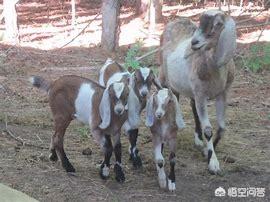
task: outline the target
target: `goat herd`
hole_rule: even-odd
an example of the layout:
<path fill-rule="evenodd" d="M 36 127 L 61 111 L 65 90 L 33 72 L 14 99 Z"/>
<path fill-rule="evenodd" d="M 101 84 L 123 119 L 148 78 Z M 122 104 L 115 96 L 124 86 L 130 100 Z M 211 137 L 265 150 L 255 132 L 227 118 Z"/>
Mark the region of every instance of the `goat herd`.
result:
<path fill-rule="evenodd" d="M 116 161 L 114 170 L 117 182 L 123 182 L 125 178 L 122 166 L 121 153 L 121 143 L 120 139 L 121 129 L 126 133 L 130 143 L 129 152 L 134 167 L 142 167 L 142 162 L 136 146 L 140 121 L 140 115 L 143 109 L 146 108 L 146 126 L 151 129 L 155 161 L 158 174 L 158 180 L 161 188 L 167 188 L 171 191 L 175 191 L 175 165 L 176 137 L 177 131 L 185 126 L 178 101 L 180 94 L 190 98 L 195 122 L 195 144 L 208 159 L 208 166 L 209 172 L 215 174 L 220 171 L 219 163 L 215 153 L 215 149 L 225 129 L 225 123 L 224 119 L 225 111 L 226 94 L 234 78 L 234 67 L 233 56 L 236 49 L 236 34 L 235 23 L 232 18 L 221 11 L 210 10 L 203 13 L 198 27 L 188 19 L 181 19 L 168 23 L 161 38 L 161 44 L 164 48 L 161 52 L 161 65 L 158 79 L 150 68 L 144 67 L 137 69 L 132 73 L 127 72 L 115 61 L 108 59 L 100 70 L 99 75 L 99 84 L 86 78 L 73 75 L 63 76 L 53 82 L 49 82 L 38 76 L 33 76 L 30 80 L 33 86 L 46 90 L 49 97 L 49 102 L 54 120 L 54 133 L 51 138 L 50 153 L 50 160 L 57 161 L 59 157 L 66 172 L 76 172 L 65 153 L 63 143 L 65 132 L 73 118 L 90 125 L 92 135 L 102 148 L 104 155 L 104 159 L 100 168 L 100 175 L 102 179 L 108 178 L 110 169 L 110 159 L 114 151 Z M 212 128 L 208 118 L 207 105 L 208 99 L 216 99 L 217 122 L 218 126 L 215 140 L 213 140 Z M 164 169 L 165 162 L 162 154 L 164 142 L 168 144 L 170 152 L 169 156 L 170 168 L 169 174 L 167 179 Z M 156 86 L 157 90 L 149 96 L 152 84 Z M 206 146 L 204 149 L 203 134 L 206 140 Z"/>

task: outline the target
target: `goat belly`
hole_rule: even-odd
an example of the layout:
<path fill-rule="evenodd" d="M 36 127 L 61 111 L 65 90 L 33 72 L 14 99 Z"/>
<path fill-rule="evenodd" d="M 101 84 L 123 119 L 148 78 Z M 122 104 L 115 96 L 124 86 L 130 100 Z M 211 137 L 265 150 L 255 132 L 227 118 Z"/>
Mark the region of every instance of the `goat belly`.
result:
<path fill-rule="evenodd" d="M 82 83 L 79 89 L 77 97 L 75 101 L 75 111 L 76 109 L 75 115 L 76 119 L 77 119 L 85 124 L 89 124 L 89 119 L 91 118 L 92 110 L 92 98 L 94 94 L 95 90 L 92 87 L 90 83 Z"/>

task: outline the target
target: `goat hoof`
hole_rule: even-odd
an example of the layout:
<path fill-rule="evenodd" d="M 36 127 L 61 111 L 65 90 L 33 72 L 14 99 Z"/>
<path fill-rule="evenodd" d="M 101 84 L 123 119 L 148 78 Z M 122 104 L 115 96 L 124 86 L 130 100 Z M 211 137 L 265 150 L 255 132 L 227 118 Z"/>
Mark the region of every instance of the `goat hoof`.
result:
<path fill-rule="evenodd" d="M 167 183 L 167 182 L 166 178 L 159 178 L 159 185 L 161 189 L 166 189 Z"/>
<path fill-rule="evenodd" d="M 109 175 L 109 167 L 108 167 L 104 164 L 103 163 L 100 167 L 100 172 L 99 172 L 101 179 L 105 180 L 108 179 Z"/>
<path fill-rule="evenodd" d="M 137 169 L 141 167 L 142 167 L 142 161 L 140 157 L 141 156 L 135 156 L 137 157 L 133 157 L 131 158 L 133 165 L 134 168 Z"/>
<path fill-rule="evenodd" d="M 116 177 L 116 181 L 122 183 L 125 181 L 125 176 L 122 168 L 119 164 L 115 164 L 114 169 L 114 170 Z"/>
<path fill-rule="evenodd" d="M 208 166 L 209 172 L 211 174 L 215 175 L 219 173 L 220 171 L 219 163 L 217 159 L 215 158 L 211 158 Z"/>
<path fill-rule="evenodd" d="M 52 152 L 51 154 L 50 152 L 49 158 L 51 161 L 56 162 L 58 160 L 58 156 L 57 156 L 56 152 Z"/>
<path fill-rule="evenodd" d="M 172 182 L 172 180 L 168 179 L 168 187 L 169 191 L 174 192 L 176 188 L 175 186 L 175 182 Z"/>
<path fill-rule="evenodd" d="M 70 164 L 68 164 L 65 166 L 64 167 L 66 171 L 66 172 L 70 172 L 74 173 L 75 172 L 75 168 L 71 165 L 73 164 L 68 163 Z"/>

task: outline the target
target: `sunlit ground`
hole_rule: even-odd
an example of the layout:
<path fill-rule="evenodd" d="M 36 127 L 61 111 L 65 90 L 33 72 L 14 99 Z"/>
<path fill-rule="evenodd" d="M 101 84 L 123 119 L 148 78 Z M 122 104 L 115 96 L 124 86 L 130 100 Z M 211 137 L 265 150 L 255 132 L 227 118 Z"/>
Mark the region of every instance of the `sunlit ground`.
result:
<path fill-rule="evenodd" d="M 100 11 L 99 7 L 92 9 L 86 8 L 82 5 L 78 6 L 76 16 L 76 24 L 75 28 L 71 26 L 71 13 L 69 3 L 57 4 L 53 6 L 44 4 L 30 3 L 18 4 L 19 28 L 21 41 L 19 45 L 48 50 L 61 47 L 70 41 L 92 20 Z M 164 28 L 164 23 L 156 24 L 154 30 L 149 30 L 149 25 L 141 18 L 135 16 L 134 11 L 129 8 L 122 8 L 120 17 L 121 19 L 121 28 L 119 44 L 121 46 L 132 44 L 139 40 L 142 41 L 145 47 L 158 46 L 160 35 Z M 197 23 L 200 14 L 207 9 L 218 9 L 210 2 L 208 8 L 193 8 L 192 5 L 183 5 L 170 6 L 164 5 L 163 10 L 164 20 L 165 24 L 170 21 L 178 17 L 188 17 Z M 270 11 L 262 11 L 262 7 L 254 7 L 242 10 L 237 6 L 231 6 L 231 15 L 239 22 L 238 26 L 252 25 L 253 24 L 264 23 Z M 101 32 L 101 15 L 86 28 L 84 32 L 71 43 L 67 46 L 88 47 L 98 46 L 100 44 Z M 261 27 L 238 30 L 238 42 L 243 43 L 250 43 L 258 40 L 260 35 L 259 41 L 270 41 L 270 26 L 263 28 L 265 29 L 261 34 Z M 253 17 L 253 20 L 241 23 L 241 21 Z M 223 5 L 222 10 L 227 11 L 228 7 Z M 3 24 L 0 24 L 0 29 L 4 29 Z"/>

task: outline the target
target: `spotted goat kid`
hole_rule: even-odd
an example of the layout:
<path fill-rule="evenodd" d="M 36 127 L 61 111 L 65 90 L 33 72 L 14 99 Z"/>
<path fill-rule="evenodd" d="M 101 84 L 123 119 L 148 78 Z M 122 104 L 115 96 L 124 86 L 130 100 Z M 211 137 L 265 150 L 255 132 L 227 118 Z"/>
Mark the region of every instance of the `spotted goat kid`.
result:
<path fill-rule="evenodd" d="M 102 179 L 108 178 L 109 174 L 110 161 L 113 150 L 115 154 L 116 162 L 114 169 L 117 181 L 122 182 L 126 179 L 125 178 L 121 163 L 121 152 L 120 131 L 123 124 L 127 118 L 127 100 L 129 92 L 129 88 L 127 84 L 123 82 L 117 82 L 110 85 L 106 88 L 103 87 L 91 80 L 77 76 L 71 75 L 67 76 L 63 76 L 53 82 L 49 82 L 38 76 L 31 77 L 30 80 L 33 86 L 43 89 L 47 92 L 49 99 L 49 104 L 53 115 L 54 123 L 54 134 L 52 135 L 50 149 L 50 160 L 57 161 L 59 157 L 66 172 L 75 172 L 74 168 L 67 157 L 63 145 L 65 132 L 70 123 L 74 118 L 86 124 L 89 124 L 93 138 L 100 144 L 104 154 L 104 160 L 100 168 L 100 175 Z"/>
<path fill-rule="evenodd" d="M 158 176 L 159 185 L 162 189 L 167 187 L 167 182 L 166 175 L 164 169 L 165 161 L 162 154 L 164 142 L 169 145 L 170 155 L 169 153 L 170 171 L 168 177 L 168 188 L 171 192 L 175 190 L 175 166 L 176 138 L 178 129 L 181 129 L 185 127 L 185 125 L 180 108 L 180 106 L 175 95 L 173 94 L 171 90 L 164 88 L 155 93 L 148 99 L 146 107 L 146 126 L 150 127 L 152 138 L 154 150 L 154 154 L 155 160 Z"/>
<path fill-rule="evenodd" d="M 161 88 L 160 82 L 156 77 L 151 69 L 146 67 L 142 67 L 136 70 L 132 73 L 125 71 L 123 67 L 116 62 L 109 58 L 108 58 L 106 62 L 100 71 L 99 76 L 99 81 L 100 85 L 105 86 L 111 85 L 113 82 L 122 81 L 128 79 L 129 83 L 130 91 L 128 99 L 128 120 L 124 123 L 123 128 L 129 139 L 130 145 L 129 149 L 130 159 L 132 162 L 134 167 L 138 168 L 142 166 L 142 163 L 137 146 L 138 130 L 140 122 L 140 117 L 141 111 L 145 108 L 147 97 L 150 91 L 152 84 L 154 84 L 157 88 Z"/>

